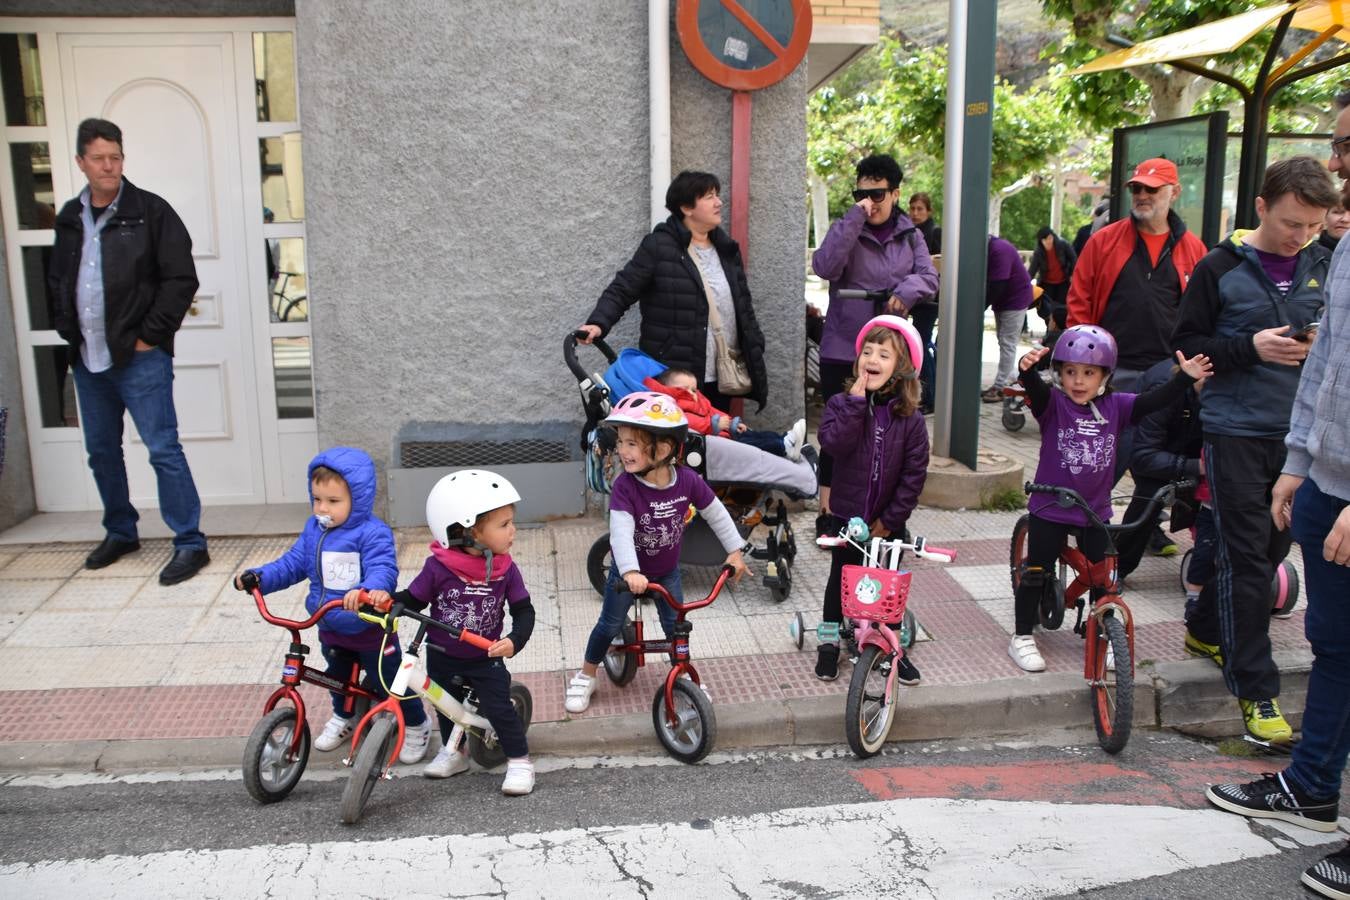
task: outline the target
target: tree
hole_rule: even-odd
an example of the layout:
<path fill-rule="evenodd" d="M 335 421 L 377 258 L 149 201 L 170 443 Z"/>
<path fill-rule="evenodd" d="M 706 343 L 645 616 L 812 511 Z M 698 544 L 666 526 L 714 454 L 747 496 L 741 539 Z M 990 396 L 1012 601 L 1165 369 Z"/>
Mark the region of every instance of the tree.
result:
<path fill-rule="evenodd" d="M 808 109 L 808 166 L 828 193 L 831 215 L 842 215 L 852 201 L 848 194 L 857 160 L 872 153 L 888 153 L 897 158 L 906 174 L 906 191 L 927 190 L 941 203 L 947 96 L 947 59 L 945 47 L 915 50 L 887 36 L 834 83 L 817 91 L 810 99 Z M 1053 90 L 1037 87 L 1021 92 L 1002 79 L 995 85 L 991 182 L 993 212 L 996 216 L 1002 191 L 1043 168 L 1047 160 L 1064 150 L 1078 133 Z"/>

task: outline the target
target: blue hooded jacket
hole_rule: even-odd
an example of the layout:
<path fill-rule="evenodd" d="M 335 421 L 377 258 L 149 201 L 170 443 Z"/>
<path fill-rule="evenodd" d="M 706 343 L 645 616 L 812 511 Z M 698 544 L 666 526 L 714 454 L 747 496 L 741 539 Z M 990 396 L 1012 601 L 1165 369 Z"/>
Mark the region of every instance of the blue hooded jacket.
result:
<path fill-rule="evenodd" d="M 262 591 L 267 594 L 309 579 L 310 589 L 306 599 L 306 608 L 311 615 L 326 601 L 343 598 L 347 591 L 357 587 L 394 592 L 399 572 L 394 537 L 389 526 L 372 514 L 376 490 L 376 469 L 370 457 L 360 449 L 337 447 L 319 453 L 309 464 L 312 503 L 312 473 L 317 466 L 325 466 L 336 471 L 346 480 L 351 496 L 351 511 L 347 520 L 337 527 L 326 528 L 312 515 L 293 545 L 283 556 L 258 570 Z M 355 613 L 338 609 L 330 612 L 321 620 L 320 630 L 345 635 L 355 635 L 376 628 L 357 617 Z"/>

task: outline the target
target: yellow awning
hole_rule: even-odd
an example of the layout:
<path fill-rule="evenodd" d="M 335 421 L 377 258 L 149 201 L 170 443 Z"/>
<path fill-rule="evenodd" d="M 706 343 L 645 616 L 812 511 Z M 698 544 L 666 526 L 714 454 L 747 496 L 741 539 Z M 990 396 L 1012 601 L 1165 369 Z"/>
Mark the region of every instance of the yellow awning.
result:
<path fill-rule="evenodd" d="M 1321 33 L 1331 29 L 1342 30 L 1350 26 L 1350 0 L 1314 0 L 1314 2 L 1307 2 L 1295 15 L 1292 21 L 1293 27 Z"/>
<path fill-rule="evenodd" d="M 1133 46 L 1106 54 L 1068 73 L 1072 76 L 1192 58 L 1203 58 L 1233 52 L 1299 4 L 1293 3 L 1280 3 L 1141 42 Z M 1333 6 L 1343 6 L 1343 0 L 1332 0 Z"/>

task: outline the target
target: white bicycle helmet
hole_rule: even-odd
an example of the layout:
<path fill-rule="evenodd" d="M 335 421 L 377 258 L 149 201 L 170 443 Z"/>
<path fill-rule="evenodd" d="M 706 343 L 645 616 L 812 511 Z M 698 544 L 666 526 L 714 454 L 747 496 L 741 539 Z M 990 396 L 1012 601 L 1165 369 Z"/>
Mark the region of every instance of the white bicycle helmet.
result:
<path fill-rule="evenodd" d="M 426 501 L 426 519 L 434 538 L 442 547 L 465 546 L 470 542 L 467 531 L 483 513 L 511 504 L 520 502 L 521 497 L 512 484 L 499 474 L 487 470 L 469 469 L 455 472 L 441 478 L 431 490 Z M 464 535 L 452 539 L 450 532 L 455 525 L 461 526 Z"/>

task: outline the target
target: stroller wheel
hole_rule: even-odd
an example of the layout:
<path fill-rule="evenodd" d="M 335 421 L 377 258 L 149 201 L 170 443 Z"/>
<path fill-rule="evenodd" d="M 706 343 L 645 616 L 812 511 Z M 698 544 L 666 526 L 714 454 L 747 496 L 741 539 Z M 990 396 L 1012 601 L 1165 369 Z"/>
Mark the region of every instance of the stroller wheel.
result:
<path fill-rule="evenodd" d="M 609 535 L 607 533 L 596 539 L 592 545 L 587 556 L 586 569 L 590 584 L 599 595 L 604 596 L 609 571 L 612 566 L 612 562 Z"/>

